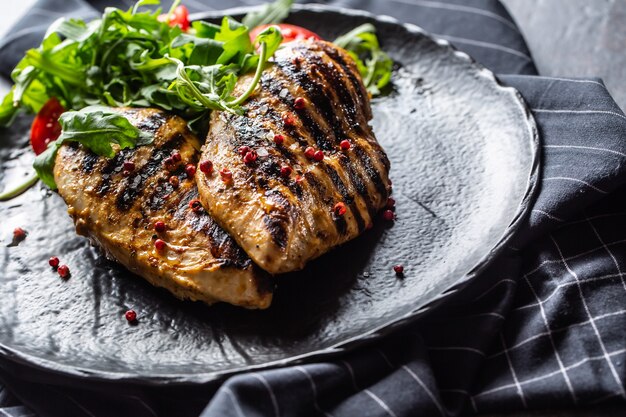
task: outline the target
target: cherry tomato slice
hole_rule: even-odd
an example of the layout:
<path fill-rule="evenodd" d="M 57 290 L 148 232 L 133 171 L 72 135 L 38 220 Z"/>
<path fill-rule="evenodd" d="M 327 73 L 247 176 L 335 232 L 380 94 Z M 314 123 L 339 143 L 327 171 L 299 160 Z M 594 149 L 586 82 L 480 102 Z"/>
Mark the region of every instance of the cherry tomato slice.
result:
<path fill-rule="evenodd" d="M 320 36 L 309 30 L 295 25 L 287 24 L 268 24 L 262 25 L 256 27 L 250 31 L 251 40 L 254 40 L 258 34 L 268 27 L 271 26 L 277 26 L 280 28 L 283 38 L 283 43 L 292 42 L 290 41 L 309 39 L 311 38 L 316 40 L 320 40 L 322 38 Z"/>
<path fill-rule="evenodd" d="M 53 97 L 48 100 L 35 117 L 31 126 L 31 136 L 30 141 L 34 152 L 38 155 L 45 151 L 49 143 L 57 139 L 61 132 L 61 126 L 58 121 L 60 116 L 65 110 L 59 101 Z"/>
<path fill-rule="evenodd" d="M 182 31 L 186 32 L 190 28 L 189 13 L 188 9 L 183 5 L 181 5 L 176 7 L 169 17 L 169 26 L 174 27 L 172 26 L 178 25 Z M 158 17 L 159 21 L 163 22 L 167 21 L 168 16 L 167 14 L 163 14 Z"/>

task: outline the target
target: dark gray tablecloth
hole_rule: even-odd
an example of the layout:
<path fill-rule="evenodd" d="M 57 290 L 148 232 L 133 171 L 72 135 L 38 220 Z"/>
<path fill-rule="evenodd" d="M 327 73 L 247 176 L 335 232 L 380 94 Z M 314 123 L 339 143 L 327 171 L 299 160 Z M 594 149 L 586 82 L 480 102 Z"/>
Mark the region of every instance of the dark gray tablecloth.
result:
<path fill-rule="evenodd" d="M 457 46 L 500 75 L 502 81 L 520 90 L 538 120 L 543 146 L 541 189 L 530 216 L 511 247 L 482 275 L 464 296 L 412 327 L 376 345 L 348 354 L 339 360 L 239 375 L 220 383 L 202 387 L 143 389 L 107 386 L 95 392 L 33 381 L 33 376 L 0 371 L 5 387 L 0 390 L 0 415 L 13 416 L 199 416 L 407 416 L 452 415 L 537 408 L 581 406 L 606 402 L 622 402 L 626 399 L 626 197 L 626 119 L 599 80 L 574 80 L 536 76 L 534 63 L 516 26 L 497 0 L 394 0 L 390 1 L 346 0 L 327 3 L 373 11 L 417 24 Z M 45 27 L 59 15 L 90 17 L 98 9 L 115 1 L 41 0 L 0 46 L 0 70 L 6 75 L 26 47 L 37 43 Z M 254 1 L 220 0 L 188 0 L 184 3 L 193 11 L 243 5 Z"/>

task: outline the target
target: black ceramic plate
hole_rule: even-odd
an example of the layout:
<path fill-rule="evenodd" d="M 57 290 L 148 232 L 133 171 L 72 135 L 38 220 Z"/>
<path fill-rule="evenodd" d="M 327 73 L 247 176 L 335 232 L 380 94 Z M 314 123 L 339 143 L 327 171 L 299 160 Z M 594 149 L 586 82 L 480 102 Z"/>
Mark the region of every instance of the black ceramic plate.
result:
<path fill-rule="evenodd" d="M 364 22 L 374 22 L 385 49 L 400 66 L 393 77 L 394 89 L 387 96 L 374 100 L 374 131 L 390 157 L 398 219 L 393 226 L 381 222 L 358 239 L 310 264 L 305 271 L 281 278 L 273 306 L 268 311 L 248 311 L 224 305 L 209 308 L 201 304 L 178 301 L 163 290 L 156 289 L 105 258 L 84 239 L 77 236 L 60 197 L 37 186 L 16 200 L 0 204 L 1 228 L 5 244 L 16 225 L 29 230 L 28 238 L 18 246 L 0 248 L 0 351 L 5 359 L 66 375 L 148 384 L 205 382 L 237 372 L 327 356 L 374 339 L 418 317 L 426 306 L 449 297 L 451 287 L 468 282 L 502 249 L 528 209 L 538 176 L 538 135 L 533 120 L 516 90 L 501 86 L 491 73 L 442 41 L 434 40 L 417 28 L 363 13 L 318 6 L 300 6 L 295 9 L 288 22 L 308 27 L 328 40 Z M 10 131 L 1 132 L 0 151 L 3 181 L 28 157 L 25 120 Z M 49 256 L 57 255 L 72 268 L 72 278 L 64 282 L 46 263 Z M 138 311 L 140 324 L 129 327 L 122 314 L 130 307 Z M 398 279 L 391 266 L 404 264 L 405 279 Z"/>

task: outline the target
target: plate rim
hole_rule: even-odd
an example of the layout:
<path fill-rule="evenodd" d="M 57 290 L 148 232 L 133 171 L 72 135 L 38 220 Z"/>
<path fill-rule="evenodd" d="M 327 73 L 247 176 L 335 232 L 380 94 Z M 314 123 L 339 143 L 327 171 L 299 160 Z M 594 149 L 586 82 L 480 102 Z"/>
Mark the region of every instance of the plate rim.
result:
<path fill-rule="evenodd" d="M 477 69 L 477 74 L 491 82 L 499 90 L 511 96 L 514 103 L 518 105 L 524 116 L 524 124 L 528 131 L 533 158 L 525 193 L 510 224 L 506 228 L 497 243 L 476 263 L 474 267 L 445 290 L 419 305 L 401 317 L 397 317 L 373 329 L 325 348 L 261 364 L 243 366 L 227 370 L 196 373 L 197 374 L 163 374 L 141 375 L 129 372 L 112 372 L 64 364 L 32 355 L 0 343 L 0 357 L 17 365 L 71 379 L 88 379 L 94 382 L 120 382 L 125 384 L 146 386 L 181 385 L 199 385 L 219 381 L 236 374 L 293 365 L 309 360 L 334 357 L 380 339 L 410 324 L 461 290 L 479 274 L 485 270 L 492 260 L 504 251 L 530 210 L 539 189 L 539 177 L 541 162 L 541 147 L 539 131 L 534 117 L 529 107 L 518 90 L 501 82 L 495 74 L 466 53 L 458 50 L 449 41 L 436 37 L 417 25 L 402 22 L 388 15 L 376 15 L 367 11 L 315 3 L 293 4 L 292 11 L 309 11 L 319 13 L 336 13 L 354 17 L 361 17 L 387 24 L 394 24 L 402 27 L 412 34 L 424 36 Z M 263 6 L 243 6 L 234 8 L 193 13 L 189 16 L 191 21 L 201 20 L 245 13 Z"/>

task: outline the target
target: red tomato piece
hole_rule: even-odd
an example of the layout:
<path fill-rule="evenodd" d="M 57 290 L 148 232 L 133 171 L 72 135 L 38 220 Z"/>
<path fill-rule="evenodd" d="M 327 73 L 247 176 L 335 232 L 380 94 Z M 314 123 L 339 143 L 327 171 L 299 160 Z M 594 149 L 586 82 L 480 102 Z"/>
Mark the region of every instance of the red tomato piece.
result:
<path fill-rule="evenodd" d="M 35 117 L 31 126 L 31 145 L 36 155 L 38 155 L 45 151 L 49 143 L 57 139 L 61 133 L 61 126 L 58 120 L 60 116 L 65 110 L 61 104 L 56 98 L 53 97 L 48 100 Z"/>
<path fill-rule="evenodd" d="M 176 7 L 170 15 L 168 24 L 172 27 L 178 25 L 182 31 L 186 32 L 190 28 L 189 12 L 185 5 L 181 5 Z M 163 14 L 158 17 L 158 21 L 164 22 L 168 20 L 168 14 Z"/>
<path fill-rule="evenodd" d="M 250 31 L 251 40 L 255 39 L 257 35 L 268 27 L 273 26 L 277 26 L 281 31 L 283 38 L 283 43 L 285 43 L 297 40 L 311 39 L 320 40 L 321 38 L 320 36 L 309 30 L 295 25 L 287 24 L 268 24 L 262 25 L 256 27 Z"/>

